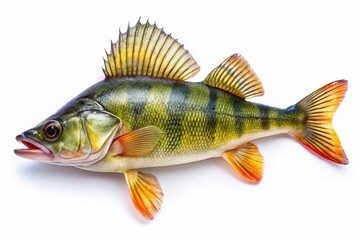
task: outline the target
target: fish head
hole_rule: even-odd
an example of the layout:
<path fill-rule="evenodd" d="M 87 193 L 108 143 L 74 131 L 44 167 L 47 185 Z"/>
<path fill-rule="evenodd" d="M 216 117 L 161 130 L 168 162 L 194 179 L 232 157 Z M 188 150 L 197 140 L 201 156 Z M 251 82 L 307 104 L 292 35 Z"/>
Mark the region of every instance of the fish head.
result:
<path fill-rule="evenodd" d="M 72 106 L 71 111 L 60 111 L 56 114 L 46 119 L 35 127 L 28 130 L 17 136 L 16 140 L 24 144 L 26 148 L 14 150 L 15 154 L 28 159 L 37 160 L 47 163 L 59 165 L 72 166 L 88 166 L 103 158 L 109 149 L 113 140 L 121 128 L 121 120 L 109 112 L 99 109 L 85 109 L 80 108 L 75 110 Z"/>

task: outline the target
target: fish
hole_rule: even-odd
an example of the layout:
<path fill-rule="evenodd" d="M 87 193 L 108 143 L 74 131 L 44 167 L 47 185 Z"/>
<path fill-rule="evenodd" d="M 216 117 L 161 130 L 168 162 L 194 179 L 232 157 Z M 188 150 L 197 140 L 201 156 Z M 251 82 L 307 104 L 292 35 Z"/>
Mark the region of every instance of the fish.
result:
<path fill-rule="evenodd" d="M 74 167 L 90 171 L 124 173 L 132 204 L 145 219 L 152 221 L 160 209 L 163 201 L 163 191 L 156 177 L 142 169 L 169 166 L 189 163 L 212 158 L 222 158 L 228 162 L 243 180 L 257 184 L 262 179 L 264 163 L 262 155 L 254 142 L 257 139 L 280 134 L 288 134 L 316 155 L 337 164 L 348 164 L 348 159 L 332 126 L 333 115 L 344 98 L 348 84 L 347 80 L 333 81 L 313 92 L 298 102 L 286 108 L 278 108 L 247 101 L 253 97 L 263 96 L 264 91 L 261 81 L 244 57 L 239 54 L 234 54 L 227 58 L 211 71 L 202 82 L 186 81 L 197 74 L 200 69 L 199 65 L 181 43 L 156 25 L 147 21 L 142 24 L 140 20 L 133 26 L 128 25 L 126 32 L 119 31 L 119 39 L 115 42 L 111 42 L 111 49 L 104 59 L 104 79 L 90 87 L 71 100 L 56 112 L 34 127 L 16 136 L 16 140 L 23 144 L 26 148 L 14 149 L 14 153 L 21 157 L 50 164 Z"/>

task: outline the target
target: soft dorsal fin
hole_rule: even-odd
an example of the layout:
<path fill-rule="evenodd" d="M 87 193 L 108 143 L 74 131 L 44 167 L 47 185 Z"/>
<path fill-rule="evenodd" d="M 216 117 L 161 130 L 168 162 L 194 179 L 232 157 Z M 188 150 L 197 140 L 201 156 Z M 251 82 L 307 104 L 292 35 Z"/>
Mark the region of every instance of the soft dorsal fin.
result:
<path fill-rule="evenodd" d="M 213 70 L 209 74 L 204 81 L 206 85 L 220 89 L 231 93 L 235 95 L 244 99 L 257 96 L 262 96 L 264 92 L 261 82 L 246 60 L 241 55 L 235 54 L 229 57 Z"/>
<path fill-rule="evenodd" d="M 105 68 L 103 70 L 107 80 L 115 77 L 136 76 L 146 76 L 160 78 L 164 78 L 176 80 L 185 80 L 195 75 L 199 72 L 199 66 L 190 53 L 175 39 L 154 24 L 147 22 L 143 25 L 139 20 L 135 26 L 127 29 L 125 33 L 120 32 L 118 41 L 115 43 L 111 43 L 111 52 L 107 56 L 107 60 L 104 59 Z"/>

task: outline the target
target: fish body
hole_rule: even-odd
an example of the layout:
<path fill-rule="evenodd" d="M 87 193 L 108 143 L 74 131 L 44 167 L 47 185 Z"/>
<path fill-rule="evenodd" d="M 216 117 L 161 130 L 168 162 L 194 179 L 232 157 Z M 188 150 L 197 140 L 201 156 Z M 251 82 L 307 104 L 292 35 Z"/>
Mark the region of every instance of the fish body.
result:
<path fill-rule="evenodd" d="M 193 162 L 215 157 L 222 157 L 247 181 L 258 182 L 262 179 L 263 157 L 252 140 L 276 134 L 289 134 L 317 155 L 338 164 L 347 164 L 348 160 L 342 148 L 338 137 L 331 124 L 333 115 L 345 95 L 347 88 L 347 80 L 334 81 L 315 91 L 295 104 L 283 109 L 250 102 L 249 98 L 263 95 L 264 91 L 261 82 L 246 60 L 242 56 L 235 54 L 226 59 L 218 66 L 201 82 L 185 82 L 199 71 L 199 66 L 183 45 L 154 24 L 138 22 L 135 26 L 120 34 L 117 42 L 111 44 L 111 51 L 104 62 L 105 79 L 84 91 L 55 113 L 34 127 L 24 132 L 15 138 L 27 148 L 14 150 L 17 155 L 51 164 L 70 166 L 92 171 L 124 173 L 131 197 L 135 207 L 147 219 L 153 219 L 161 206 L 163 195 L 161 187 L 155 176 L 138 170 L 144 168 L 169 166 Z"/>
<path fill-rule="evenodd" d="M 149 126 L 155 126 L 162 130 L 163 136 L 155 148 L 151 153 L 136 159 L 124 157 L 115 159 L 110 156 L 87 169 L 107 171 L 123 171 L 129 169 L 175 165 L 221 156 L 224 151 L 229 150 L 253 139 L 278 133 L 284 133 L 301 125 L 301 116 L 293 109 L 280 109 L 246 101 L 227 92 L 208 86 L 201 82 L 183 82 L 171 80 L 141 77 L 116 79 L 110 81 L 103 81 L 81 94 L 79 98 L 90 99 L 101 104 L 108 111 L 120 118 L 123 122 L 125 131 L 131 131 Z"/>

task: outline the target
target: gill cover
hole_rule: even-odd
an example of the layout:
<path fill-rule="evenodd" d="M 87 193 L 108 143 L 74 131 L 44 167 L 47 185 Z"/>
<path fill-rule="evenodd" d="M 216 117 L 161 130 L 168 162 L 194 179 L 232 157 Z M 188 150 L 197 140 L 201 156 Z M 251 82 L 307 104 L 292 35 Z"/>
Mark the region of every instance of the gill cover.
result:
<path fill-rule="evenodd" d="M 104 157 L 109 147 L 119 128 L 120 120 L 115 116 L 105 111 L 96 109 L 97 110 L 92 109 L 81 112 L 69 118 L 65 114 L 65 116 L 60 117 L 63 130 L 62 136 L 59 138 L 58 143 L 49 143 L 49 149 L 53 148 L 56 160 L 65 164 L 66 165 L 72 163 L 71 165 L 75 164 L 84 163 L 92 164 L 94 162 Z"/>
<path fill-rule="evenodd" d="M 98 159 L 99 160 L 104 157 L 111 144 L 113 139 L 116 135 L 120 127 L 120 120 L 115 116 L 109 113 L 104 111 L 94 110 L 88 110 L 81 114 L 83 122 L 83 130 L 86 131 L 88 142 L 91 147 L 91 159 L 94 160 Z"/>
<path fill-rule="evenodd" d="M 55 161 L 63 165 L 81 166 L 90 165 L 103 158 L 106 154 L 113 140 L 121 126 L 121 122 L 119 118 L 107 111 L 100 105 L 96 102 L 89 99 L 75 99 L 63 107 L 55 114 L 47 119 L 50 121 L 54 118 L 59 121 L 62 126 L 62 133 L 59 139 L 53 143 L 48 143 L 49 149 L 52 150 L 55 157 Z"/>

